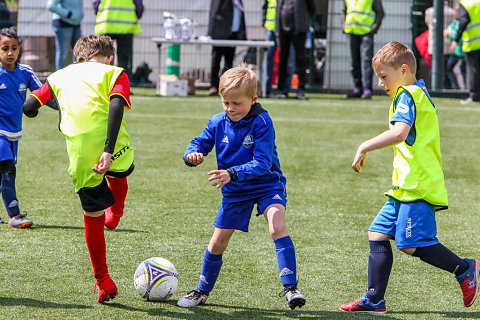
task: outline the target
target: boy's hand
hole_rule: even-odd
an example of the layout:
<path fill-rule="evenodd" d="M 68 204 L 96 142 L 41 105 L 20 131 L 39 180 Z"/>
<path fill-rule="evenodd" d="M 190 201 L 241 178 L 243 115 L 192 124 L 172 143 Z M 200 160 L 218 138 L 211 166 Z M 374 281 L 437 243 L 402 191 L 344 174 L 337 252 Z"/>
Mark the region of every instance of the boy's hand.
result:
<path fill-rule="evenodd" d="M 352 165 L 353 170 L 359 173 L 361 168 L 364 166 L 367 155 L 367 153 L 362 147 L 362 145 L 360 145 L 354 157 L 354 159 Z"/>
<path fill-rule="evenodd" d="M 111 162 L 111 158 L 112 154 L 107 152 L 104 152 L 100 158 L 97 165 L 96 163 L 92 169 L 95 172 L 99 174 L 102 174 L 106 172 L 110 169 Z"/>
<path fill-rule="evenodd" d="M 191 153 L 186 156 L 186 161 L 196 166 L 197 165 L 201 164 L 204 160 L 204 156 L 202 153 L 194 152 L 196 153 Z"/>
<path fill-rule="evenodd" d="M 213 170 L 207 174 L 212 176 L 207 180 L 210 181 L 217 180 L 212 183 L 212 186 L 216 186 L 217 189 L 220 188 L 226 184 L 231 181 L 230 176 L 226 170 Z"/>

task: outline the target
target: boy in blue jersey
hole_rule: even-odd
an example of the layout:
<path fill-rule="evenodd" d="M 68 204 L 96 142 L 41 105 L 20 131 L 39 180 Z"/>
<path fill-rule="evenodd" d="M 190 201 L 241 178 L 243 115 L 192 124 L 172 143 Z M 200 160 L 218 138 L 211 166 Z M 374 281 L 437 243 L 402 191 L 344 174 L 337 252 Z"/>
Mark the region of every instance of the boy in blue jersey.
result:
<path fill-rule="evenodd" d="M 370 252 L 368 266 L 368 290 L 364 296 L 354 301 L 340 306 L 340 311 L 355 312 L 386 313 L 386 309 L 384 297 L 393 261 L 390 239 L 395 240 L 396 247 L 405 253 L 419 258 L 423 261 L 454 274 L 462 289 L 464 305 L 468 307 L 474 303 L 478 293 L 478 285 L 479 268 L 478 261 L 474 259 L 462 259 L 440 243 L 436 236 L 435 210 L 447 209 L 448 203 L 447 193 L 445 188 L 440 153 L 440 139 L 438 121 L 435 108 L 423 81 L 415 79 L 416 65 L 415 57 L 408 47 L 398 42 L 389 42 L 373 58 L 372 64 L 379 79 L 379 85 L 393 100 L 390 110 L 389 123 L 390 129 L 375 137 L 360 144 L 354 157 L 352 167 L 357 173 L 364 166 L 367 152 L 393 146 L 395 156 L 392 188 L 384 194 L 389 198 L 368 229 L 368 236 L 370 244 Z"/>
<path fill-rule="evenodd" d="M 215 145 L 218 169 L 209 172 L 209 179 L 216 188 L 221 188 L 223 198 L 214 223 L 214 233 L 204 254 L 202 270 L 197 288 L 188 293 L 176 303 L 182 307 L 192 307 L 204 303 L 215 284 L 223 262 L 222 256 L 235 230 L 247 232 L 251 213 L 256 203 L 258 216 L 263 214 L 268 223 L 270 235 L 274 241 L 281 280 L 284 286 L 284 294 L 290 308 L 300 307 L 305 304 L 305 297 L 297 290 L 296 262 L 294 245 L 288 234 L 285 222 L 286 192 L 285 186 L 286 180 L 281 171 L 275 143 L 275 133 L 272 121 L 268 114 L 257 101 L 257 77 L 253 71 L 244 67 L 238 67 L 227 70 L 220 78 L 219 90 L 222 100 L 224 112 L 212 116 L 202 134 L 193 139 L 187 148 L 183 158 L 187 165 L 194 166 L 200 165 Z"/>
<path fill-rule="evenodd" d="M 18 63 L 17 61 L 20 50 L 19 40 L 14 28 L 5 28 L 0 30 L 0 158 L 1 190 L 2 198 L 7 212 L 10 218 L 8 224 L 9 227 L 20 228 L 28 228 L 32 226 L 33 222 L 25 218 L 25 214 L 21 214 L 17 197 L 15 183 L 18 142 L 22 137 L 22 119 L 23 113 L 22 108 L 26 98 L 27 88 L 31 91 L 38 89 L 42 85 L 30 66 Z M 4 221 L 0 219 L 1 224 Z"/>

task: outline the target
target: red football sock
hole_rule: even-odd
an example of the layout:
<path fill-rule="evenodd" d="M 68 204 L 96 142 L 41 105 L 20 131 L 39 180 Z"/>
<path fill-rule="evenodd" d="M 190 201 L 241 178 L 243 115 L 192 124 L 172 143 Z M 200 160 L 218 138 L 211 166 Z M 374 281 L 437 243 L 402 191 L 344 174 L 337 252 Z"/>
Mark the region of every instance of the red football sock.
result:
<path fill-rule="evenodd" d="M 128 191 L 128 185 L 126 177 L 122 178 L 117 178 L 109 176 L 105 176 L 109 184 L 109 187 L 115 199 L 115 204 L 110 207 L 111 212 L 117 216 L 122 216 L 123 214 L 126 196 Z"/>
<path fill-rule="evenodd" d="M 106 262 L 106 249 L 104 233 L 105 216 L 104 214 L 98 217 L 94 217 L 88 216 L 84 214 L 85 235 L 86 241 L 90 256 L 94 271 L 94 275 L 97 280 L 97 284 L 101 285 L 99 284 L 105 279 L 109 278 L 108 272 L 108 268 Z"/>

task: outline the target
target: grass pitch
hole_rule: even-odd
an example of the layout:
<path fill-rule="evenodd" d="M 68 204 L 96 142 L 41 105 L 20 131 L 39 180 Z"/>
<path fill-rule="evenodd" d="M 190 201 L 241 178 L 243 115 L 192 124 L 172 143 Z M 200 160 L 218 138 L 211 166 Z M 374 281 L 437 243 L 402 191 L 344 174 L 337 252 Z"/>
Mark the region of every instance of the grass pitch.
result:
<path fill-rule="evenodd" d="M 372 152 L 360 174 L 356 174 L 350 166 L 358 144 L 386 129 L 390 98 L 376 96 L 370 101 L 348 100 L 339 95 L 309 94 L 309 101 L 259 99 L 275 122 L 278 152 L 287 183 L 288 198 L 287 225 L 296 247 L 300 288 L 307 298 L 307 306 L 291 311 L 278 293 L 282 291 L 274 250 L 264 219 L 252 217 L 249 233 L 235 233 L 224 256 L 224 264 L 216 286 L 205 306 L 189 309 L 176 308 L 176 300 L 197 285 L 203 253 L 213 230 L 212 224 L 221 198 L 220 192 L 207 182 L 207 172 L 215 167 L 214 153 L 198 168 L 184 166 L 182 155 L 189 141 L 203 129 L 211 115 L 222 111 L 220 98 L 207 97 L 205 93 L 192 97 L 156 97 L 153 91 L 137 89 L 132 99 L 133 109 L 125 114 L 136 155 L 136 169 L 129 179 L 129 192 L 124 215 L 117 230 L 106 231 L 107 257 L 110 273 L 119 288 L 119 296 L 107 305 L 98 304 L 94 292 L 94 278 L 84 238 L 82 209 L 67 172 L 68 161 L 63 135 L 57 131 L 58 115 L 46 107 L 36 119 L 24 118 L 24 137 L 20 143 L 17 183 L 20 206 L 35 223 L 31 230 L 12 230 L 1 224 L 0 234 L 3 244 L 0 248 L 0 319 L 151 319 L 378 319 L 378 316 L 345 314 L 338 311 L 338 305 L 359 298 L 366 290 L 368 252 L 367 228 L 385 200 L 382 194 L 389 187 L 393 153 L 390 149 Z M 480 229 L 478 187 L 479 124 L 480 107 L 462 107 L 456 99 L 435 98 L 441 129 L 443 163 L 451 208 L 437 214 L 438 236 L 441 242 L 462 257 L 480 257 L 477 233 Z M 386 297 L 388 313 L 383 319 L 480 319 L 479 303 L 468 309 L 464 308 L 460 289 L 453 276 L 395 250 L 393 270 Z M 140 261 L 153 256 L 163 257 L 174 263 L 180 275 L 178 292 L 165 303 L 144 302 L 133 287 L 133 274 Z M 3 209 L 2 218 L 8 217 Z"/>

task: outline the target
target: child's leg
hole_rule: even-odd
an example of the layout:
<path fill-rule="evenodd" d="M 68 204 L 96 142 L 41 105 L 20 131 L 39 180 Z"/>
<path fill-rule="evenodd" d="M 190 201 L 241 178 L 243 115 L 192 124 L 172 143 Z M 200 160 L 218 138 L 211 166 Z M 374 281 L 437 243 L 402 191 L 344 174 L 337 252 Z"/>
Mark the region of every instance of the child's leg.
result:
<path fill-rule="evenodd" d="M 235 230 L 233 229 L 222 229 L 216 227 L 213 234 L 207 249 L 205 251 L 200 279 L 197 287 L 208 295 L 212 291 L 218 277 L 221 267 L 223 263 L 222 259 L 222 255 L 225 250 L 232 235 Z"/>
<path fill-rule="evenodd" d="M 108 268 L 106 262 L 106 249 L 104 233 L 105 216 L 104 211 L 100 211 L 96 212 L 84 212 L 85 237 L 91 260 L 94 271 L 94 275 L 96 279 L 96 284 L 100 287 L 98 301 L 102 303 L 116 296 L 117 290 L 115 283 L 111 279 L 108 273 Z"/>
<path fill-rule="evenodd" d="M 458 276 L 464 273 L 468 268 L 468 263 L 444 246 L 440 243 L 425 247 L 416 248 L 411 256 L 418 257 L 423 261 L 428 263 L 443 270 L 453 273 Z"/>
<path fill-rule="evenodd" d="M 117 226 L 121 217 L 123 216 L 124 208 L 125 201 L 128 190 L 128 185 L 126 177 L 120 178 L 113 177 L 106 175 L 109 187 L 115 199 L 115 204 L 108 208 L 106 214 L 105 225 L 110 229 L 115 229 Z"/>
<path fill-rule="evenodd" d="M 7 212 L 10 218 L 19 215 L 20 213 L 15 184 L 16 176 L 16 169 L 15 164 L 13 160 L 0 161 L 1 181 L 1 191 L 4 204 Z"/>
<path fill-rule="evenodd" d="M 369 237 L 370 251 L 368 263 L 368 290 L 365 296 L 374 304 L 378 304 L 384 298 L 389 279 L 389 277 L 393 263 L 393 255 L 390 242 L 390 235 L 369 231 L 368 233 Z"/>
<path fill-rule="evenodd" d="M 264 212 L 265 219 L 267 220 L 270 234 L 274 242 L 276 253 L 278 266 L 281 280 L 284 287 L 292 286 L 297 284 L 296 262 L 296 258 L 294 245 L 288 233 L 285 221 L 285 207 L 280 204 L 271 204 Z"/>

